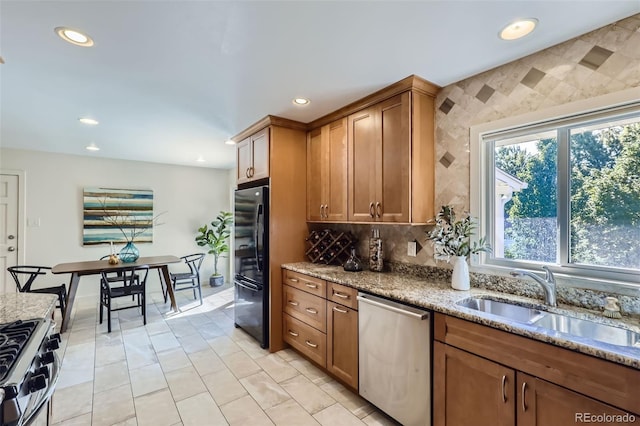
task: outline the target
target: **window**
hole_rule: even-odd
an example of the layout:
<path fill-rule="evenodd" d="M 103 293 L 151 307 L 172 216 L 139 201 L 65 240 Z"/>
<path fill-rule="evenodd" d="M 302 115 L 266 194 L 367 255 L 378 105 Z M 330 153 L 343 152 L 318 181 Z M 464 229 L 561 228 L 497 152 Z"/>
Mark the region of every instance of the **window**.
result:
<path fill-rule="evenodd" d="M 472 176 L 478 176 L 477 193 L 472 186 L 473 214 L 480 219 L 480 235 L 487 235 L 494 251 L 475 260 L 475 264 L 491 267 L 520 267 L 538 269 L 542 265 L 555 266 L 555 271 L 569 275 L 637 283 L 640 279 L 640 103 L 636 102 L 625 105 L 557 118 L 547 118 L 534 124 L 516 125 L 492 130 L 472 129 L 472 140 L 477 140 L 475 150 L 472 143 Z"/>

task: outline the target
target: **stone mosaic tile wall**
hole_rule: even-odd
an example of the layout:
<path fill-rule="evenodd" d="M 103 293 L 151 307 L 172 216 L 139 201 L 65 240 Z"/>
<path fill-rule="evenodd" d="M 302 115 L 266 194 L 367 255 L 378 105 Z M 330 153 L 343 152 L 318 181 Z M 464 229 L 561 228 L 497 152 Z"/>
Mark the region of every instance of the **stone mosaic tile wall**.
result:
<path fill-rule="evenodd" d="M 469 209 L 469 132 L 471 126 L 626 89 L 640 86 L 640 13 L 613 24 L 507 64 L 444 87 L 439 93 L 436 102 L 436 206 L 451 204 L 460 212 Z M 382 225 L 378 227 L 385 242 L 385 260 L 422 265 L 435 265 L 430 244 L 426 239 L 426 227 Z M 330 227 L 350 231 L 360 239 L 358 253 L 363 255 L 368 252 L 369 225 L 340 225 Z M 423 248 L 416 257 L 407 257 L 407 242 L 415 239 Z M 437 266 L 449 266 L 440 262 Z"/>

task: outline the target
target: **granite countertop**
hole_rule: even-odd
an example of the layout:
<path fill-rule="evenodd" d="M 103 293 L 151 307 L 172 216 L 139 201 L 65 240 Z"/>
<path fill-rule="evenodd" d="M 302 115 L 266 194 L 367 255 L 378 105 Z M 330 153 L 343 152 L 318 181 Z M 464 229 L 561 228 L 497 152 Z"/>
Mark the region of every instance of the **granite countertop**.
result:
<path fill-rule="evenodd" d="M 560 333 L 531 325 L 516 322 L 500 317 L 459 306 L 455 303 L 467 298 L 477 296 L 490 296 L 494 299 L 513 302 L 544 311 L 559 313 L 640 332 L 640 326 L 636 321 L 604 318 L 600 312 L 562 304 L 555 308 L 544 305 L 540 300 L 489 290 L 472 288 L 468 291 L 453 290 L 447 282 L 426 279 L 399 273 L 345 272 L 342 267 L 301 262 L 281 265 L 283 268 L 358 289 L 359 290 L 467 320 L 600 358 L 640 370 L 640 347 L 623 347 Z"/>
<path fill-rule="evenodd" d="M 56 303 L 57 299 L 56 295 L 31 293 L 12 293 L 8 294 L 0 294 L 0 325 L 18 320 L 25 320 L 39 318 L 50 318 Z"/>

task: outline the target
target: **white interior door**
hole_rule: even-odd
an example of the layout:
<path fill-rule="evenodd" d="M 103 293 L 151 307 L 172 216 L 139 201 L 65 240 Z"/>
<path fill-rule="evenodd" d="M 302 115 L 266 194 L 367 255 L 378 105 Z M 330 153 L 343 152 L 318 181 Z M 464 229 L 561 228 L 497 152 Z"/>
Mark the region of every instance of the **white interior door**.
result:
<path fill-rule="evenodd" d="M 0 293 L 15 292 L 16 288 L 10 275 L 7 271 L 7 267 L 16 265 L 18 261 L 18 191 L 19 177 L 15 175 L 2 174 L 0 177 L 0 269 Z"/>

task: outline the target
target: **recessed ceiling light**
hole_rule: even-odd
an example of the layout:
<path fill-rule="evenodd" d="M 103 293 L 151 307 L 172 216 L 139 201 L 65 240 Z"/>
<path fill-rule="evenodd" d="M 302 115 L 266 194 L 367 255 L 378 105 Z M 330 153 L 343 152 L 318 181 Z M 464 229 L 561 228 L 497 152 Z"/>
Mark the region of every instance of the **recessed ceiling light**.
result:
<path fill-rule="evenodd" d="M 300 106 L 304 106 L 309 104 L 310 102 L 310 100 L 305 98 L 294 98 L 292 101 L 294 105 Z"/>
<path fill-rule="evenodd" d="M 94 45 L 93 39 L 87 35 L 77 30 L 65 27 L 56 27 L 54 31 L 64 40 L 72 44 L 84 47 L 90 47 Z"/>
<path fill-rule="evenodd" d="M 196 161 L 201 163 L 205 162 L 205 160 L 201 154 L 200 157 L 199 155 Z"/>
<path fill-rule="evenodd" d="M 86 117 L 82 117 L 78 119 L 81 123 L 88 125 L 97 125 L 100 123 L 96 120 L 91 118 Z"/>
<path fill-rule="evenodd" d="M 99 151 L 100 149 L 96 144 L 92 142 L 91 144 L 85 147 L 86 150 L 91 151 Z"/>
<path fill-rule="evenodd" d="M 534 18 L 528 18 L 524 19 L 520 19 L 509 24 L 500 31 L 499 37 L 504 40 L 513 40 L 521 38 L 527 35 L 532 32 L 535 28 L 538 22 L 538 20 Z"/>
<path fill-rule="evenodd" d="M 230 145 L 234 145 L 237 143 L 231 139 L 227 139 L 225 142 L 225 144 Z"/>

